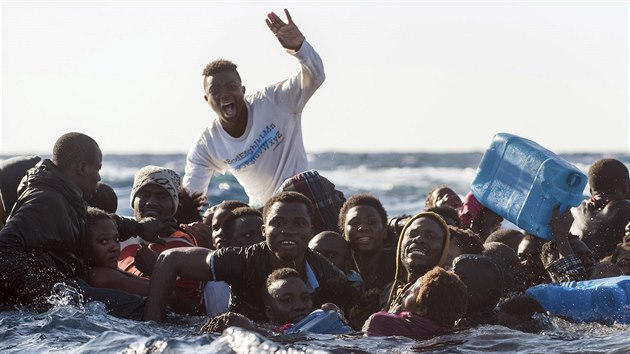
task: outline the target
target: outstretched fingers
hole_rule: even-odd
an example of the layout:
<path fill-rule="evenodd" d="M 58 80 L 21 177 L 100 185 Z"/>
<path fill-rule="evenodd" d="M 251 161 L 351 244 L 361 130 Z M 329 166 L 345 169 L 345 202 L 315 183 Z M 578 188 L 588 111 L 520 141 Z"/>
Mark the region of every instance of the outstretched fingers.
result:
<path fill-rule="evenodd" d="M 293 21 L 289 12 L 288 9 L 285 8 L 284 11 L 287 17 L 287 19 L 289 24 L 293 24 Z"/>

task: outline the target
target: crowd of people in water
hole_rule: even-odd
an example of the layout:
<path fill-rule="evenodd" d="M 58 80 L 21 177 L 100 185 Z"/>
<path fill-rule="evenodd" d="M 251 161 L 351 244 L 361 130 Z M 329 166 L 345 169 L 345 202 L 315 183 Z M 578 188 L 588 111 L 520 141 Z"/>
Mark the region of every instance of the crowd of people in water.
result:
<path fill-rule="evenodd" d="M 515 229 L 502 228 L 502 218 L 479 203 L 470 191 L 463 199 L 447 185 L 436 186 L 426 197 L 425 208 L 414 215 L 390 216 L 376 196 L 362 193 L 346 197 L 333 183 L 312 169 L 287 179 L 260 211 L 239 200 L 227 200 L 207 208 L 204 196 L 183 189 L 180 174 L 166 167 L 144 166 L 135 175 L 130 197 L 135 219 L 116 216 L 117 197 L 111 187 L 99 181 L 100 151 L 93 139 L 79 133 L 67 133 L 58 140 L 50 161 L 33 156 L 13 158 L 0 162 L 0 181 L 3 216 L 0 221 L 0 299 L 6 310 L 19 305 L 43 310 L 56 283 L 65 283 L 82 290 L 87 301 L 102 301 L 112 315 L 133 319 L 165 321 L 167 312 L 210 317 L 201 331 L 217 332 L 234 325 L 269 335 L 287 331 L 314 312 L 334 313 L 339 326 L 321 330 L 330 334 L 360 331 L 376 336 L 398 335 L 422 339 L 481 324 L 497 324 L 533 333 L 545 329 L 545 310 L 536 300 L 523 294 L 527 288 L 540 284 L 593 279 L 630 274 L 630 176 L 624 163 L 614 159 L 597 160 L 588 170 L 591 198 L 564 214 L 555 213 L 551 222 L 555 241 L 548 241 Z"/>
<path fill-rule="evenodd" d="M 502 228 L 503 219 L 478 201 L 470 191 L 455 191 L 446 185 L 438 185 L 426 195 L 425 208 L 414 215 L 389 215 L 379 199 L 370 193 L 345 195 L 329 180 L 307 166 L 299 120 L 303 106 L 323 80 L 322 61 L 298 31 L 287 10 L 288 24 L 271 12 L 266 23 L 284 47 L 301 62 L 299 74 L 247 97 L 234 64 L 223 59 L 210 63 L 203 72 L 205 98 L 217 116 L 190 149 L 184 178 L 170 168 L 150 165 L 140 168 L 134 177 L 130 198 L 134 219 L 116 215 L 118 200 L 112 188 L 99 180 L 103 155 L 96 141 L 85 134 L 73 132 L 62 135 L 54 145 L 50 160 L 30 155 L 0 161 L 0 304 L 6 309 L 22 306 L 44 311 L 49 305 L 47 299 L 62 283 L 80 290 L 85 301 L 101 301 L 112 316 L 140 320 L 167 321 L 169 313 L 210 317 L 201 332 L 219 332 L 232 325 L 268 335 L 293 332 L 309 320 L 334 319 L 325 325 L 307 327 L 322 333 L 348 333 L 361 331 L 370 336 L 400 335 L 420 340 L 481 324 L 495 324 L 533 333 L 545 329 L 545 308 L 523 291 L 538 284 L 594 279 L 630 274 L 630 176 L 625 164 L 615 159 L 603 159 L 592 163 L 587 174 L 591 197 L 577 207 L 562 213 L 556 210 L 550 222 L 555 240 L 548 241 L 515 229 Z M 231 199 L 208 207 L 205 194 L 213 171 L 233 173 L 251 197 L 248 203 Z"/>

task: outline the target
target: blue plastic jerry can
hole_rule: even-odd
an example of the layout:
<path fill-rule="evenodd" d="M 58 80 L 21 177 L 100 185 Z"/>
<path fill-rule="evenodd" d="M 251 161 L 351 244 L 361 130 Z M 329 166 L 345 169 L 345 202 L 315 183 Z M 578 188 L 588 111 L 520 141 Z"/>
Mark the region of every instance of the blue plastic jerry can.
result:
<path fill-rule="evenodd" d="M 474 179 L 471 184 L 471 191 L 480 203 L 524 230 L 528 233 L 549 240 L 553 239 L 551 228 L 549 224 L 554 208 L 559 205 L 562 213 L 570 206 L 578 206 L 583 198 L 583 192 L 587 182 L 587 176 L 576 167 L 533 141 L 507 133 L 496 134 L 481 160 Z"/>

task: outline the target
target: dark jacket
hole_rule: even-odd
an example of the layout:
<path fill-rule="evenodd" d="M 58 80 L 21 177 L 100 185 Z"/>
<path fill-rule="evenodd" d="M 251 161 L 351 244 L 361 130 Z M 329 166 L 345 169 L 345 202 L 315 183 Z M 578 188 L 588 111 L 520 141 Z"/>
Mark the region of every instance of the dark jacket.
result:
<path fill-rule="evenodd" d="M 212 257 L 214 280 L 224 281 L 230 285 L 232 292 L 232 300 L 231 310 L 238 312 L 256 321 L 266 321 L 262 296 L 266 287 L 266 279 L 273 270 L 269 261 L 270 251 L 265 241 L 246 248 L 230 247 L 218 250 Z M 327 302 L 333 302 L 343 309 L 348 308 L 356 297 L 356 291 L 342 272 L 321 255 L 307 248 L 305 252 L 305 260 L 310 266 L 320 286 L 315 290 L 313 302 L 314 306 L 318 307 Z"/>
<path fill-rule="evenodd" d="M 21 180 L 26 174 L 27 170 L 35 166 L 42 159 L 38 156 L 20 156 L 5 160 L 0 161 L 0 194 L 7 216 L 9 215 L 17 199 L 17 190 Z"/>
<path fill-rule="evenodd" d="M 50 160 L 44 160 L 27 173 L 26 182 L 20 186 L 19 197 L 5 227 L 0 232 L 0 248 L 1 252 L 12 250 L 29 254 L 39 257 L 46 266 L 57 269 L 68 276 L 78 276 L 84 273 L 83 252 L 83 247 L 85 227 L 86 204 L 82 197 L 82 193 L 78 186 L 65 177 Z"/>

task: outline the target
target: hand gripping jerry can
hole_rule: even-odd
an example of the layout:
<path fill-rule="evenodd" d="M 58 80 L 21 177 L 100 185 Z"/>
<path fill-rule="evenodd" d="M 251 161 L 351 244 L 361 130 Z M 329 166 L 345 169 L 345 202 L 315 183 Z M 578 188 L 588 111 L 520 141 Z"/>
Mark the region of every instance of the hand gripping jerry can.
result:
<path fill-rule="evenodd" d="M 471 191 L 480 203 L 524 230 L 528 233 L 549 240 L 553 239 L 550 224 L 553 208 L 559 205 L 561 213 L 571 206 L 578 206 L 583 198 L 583 192 L 587 182 L 587 176 L 576 167 L 533 141 L 507 133 L 499 133 L 494 136 L 491 144 L 482 157 L 474 179 L 471 184 Z"/>

